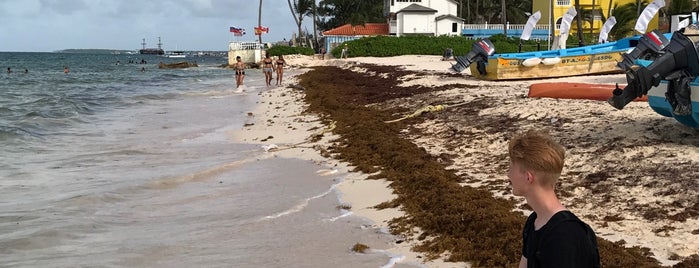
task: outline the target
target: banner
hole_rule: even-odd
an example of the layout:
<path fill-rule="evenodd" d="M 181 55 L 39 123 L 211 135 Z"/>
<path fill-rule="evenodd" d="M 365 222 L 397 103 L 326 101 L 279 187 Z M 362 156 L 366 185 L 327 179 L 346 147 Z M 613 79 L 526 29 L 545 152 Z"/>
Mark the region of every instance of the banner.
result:
<path fill-rule="evenodd" d="M 598 40 L 599 43 L 603 43 L 607 42 L 608 36 L 609 33 L 616 23 L 616 20 L 614 16 L 612 16 L 606 20 L 600 32 Z"/>
<path fill-rule="evenodd" d="M 530 15 L 525 25 L 522 33 L 520 39 L 523 40 L 529 40 L 531 36 L 531 33 L 540 19 L 541 15 L 540 11 L 538 11 L 531 15 Z"/>
<path fill-rule="evenodd" d="M 245 29 L 241 28 L 234 27 L 230 27 L 230 32 L 231 32 L 236 36 L 241 36 L 245 35 Z"/>
<path fill-rule="evenodd" d="M 260 35 L 264 32 L 265 33 L 269 33 L 269 29 L 268 27 L 260 26 L 258 27 L 254 27 L 255 35 Z"/>
<path fill-rule="evenodd" d="M 634 29 L 643 35 L 646 32 L 648 23 L 651 21 L 658 11 L 661 8 L 665 6 L 664 0 L 654 0 L 651 4 L 647 5 L 639 17 L 635 25 Z"/>
<path fill-rule="evenodd" d="M 560 49 L 565 49 L 567 40 L 571 26 L 572 21 L 573 19 L 577 14 L 575 7 L 571 6 L 566 12 L 563 16 L 559 31 L 559 45 Z"/>

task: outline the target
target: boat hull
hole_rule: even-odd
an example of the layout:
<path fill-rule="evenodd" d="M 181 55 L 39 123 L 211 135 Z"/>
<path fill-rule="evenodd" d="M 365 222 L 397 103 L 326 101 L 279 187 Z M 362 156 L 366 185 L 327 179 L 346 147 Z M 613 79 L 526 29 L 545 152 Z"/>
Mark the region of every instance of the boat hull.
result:
<path fill-rule="evenodd" d="M 672 117 L 684 125 L 694 128 L 699 128 L 699 83 L 691 83 L 691 103 L 692 111 L 691 115 L 676 115 L 672 113 L 672 108 L 665 96 L 667 89 L 667 81 L 662 81 L 659 86 L 655 87 L 648 91 L 648 102 L 650 107 L 658 114 L 668 117 Z"/>
<path fill-rule="evenodd" d="M 582 99 L 591 100 L 606 101 L 613 96 L 613 91 L 616 87 L 615 85 L 607 84 L 578 83 L 564 82 L 550 82 L 548 83 L 535 83 L 530 86 L 528 97 L 533 98 L 548 98 L 571 99 Z M 643 102 L 648 100 L 647 96 L 643 96 L 633 100 Z"/>
<path fill-rule="evenodd" d="M 528 67 L 523 64 L 527 59 L 521 58 L 490 57 L 485 65 L 486 74 L 481 74 L 477 69 L 477 63 L 470 66 L 472 76 L 478 79 L 487 80 L 507 80 L 528 79 L 549 78 L 573 76 L 596 74 L 622 73 L 622 70 L 617 67 L 617 63 L 623 59 L 622 54 L 627 50 L 620 50 L 601 53 L 585 54 L 565 56 L 560 56 L 560 61 L 554 64 L 548 65 L 543 63 Z"/>

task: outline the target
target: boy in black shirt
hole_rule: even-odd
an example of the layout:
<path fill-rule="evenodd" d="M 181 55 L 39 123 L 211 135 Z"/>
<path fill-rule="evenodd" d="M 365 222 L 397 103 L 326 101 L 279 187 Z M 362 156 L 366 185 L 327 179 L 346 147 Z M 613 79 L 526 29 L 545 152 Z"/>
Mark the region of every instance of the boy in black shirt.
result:
<path fill-rule="evenodd" d="M 523 231 L 523 249 L 519 267 L 599 267 L 600 263 L 595 234 L 589 226 L 580 220 L 560 203 L 555 193 L 555 185 L 561 173 L 564 163 L 565 149 L 544 132 L 531 131 L 515 137 L 510 141 L 509 146 L 510 167 L 508 173 L 514 195 L 524 197 L 529 205 L 534 211 L 528 218 Z"/>

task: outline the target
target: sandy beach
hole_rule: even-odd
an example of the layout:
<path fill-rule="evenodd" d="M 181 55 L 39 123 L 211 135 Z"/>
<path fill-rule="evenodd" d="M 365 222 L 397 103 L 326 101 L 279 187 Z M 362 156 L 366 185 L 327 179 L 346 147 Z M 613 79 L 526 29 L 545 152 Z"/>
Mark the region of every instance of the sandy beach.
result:
<path fill-rule="evenodd" d="M 394 92 L 393 96 L 379 95 L 361 100 L 367 109 L 382 112 L 381 119 L 398 119 L 428 105 L 445 105 L 447 109 L 394 123 L 385 123 L 387 128 L 400 127 L 400 137 L 418 147 L 457 178 L 458 187 L 491 193 L 487 200 L 508 205 L 511 212 L 523 218 L 530 213 L 522 199 L 512 196 L 507 179 L 507 143 L 513 134 L 535 128 L 545 128 L 567 148 L 566 163 L 558 189 L 560 197 L 565 206 L 591 225 L 599 237 L 611 243 L 599 245 L 604 267 L 624 267 L 624 256 L 612 256 L 611 248 L 631 248 L 646 257 L 643 267 L 671 266 L 692 267 L 699 263 L 699 203 L 696 194 L 699 186 L 699 130 L 688 128 L 669 118 L 658 115 L 642 102 L 632 103 L 620 111 L 601 101 L 526 98 L 531 83 L 555 81 L 624 84 L 624 75 L 581 76 L 555 79 L 494 82 L 474 80 L 467 72 L 456 74 L 449 72 L 450 62 L 440 60 L 439 56 L 410 55 L 386 58 L 359 58 L 323 60 L 308 56 L 288 56 L 287 61 L 291 67 L 287 70 L 283 87 L 273 87 L 260 93 L 260 105 L 248 114 L 248 122 L 232 135 L 233 140 L 264 145 L 275 156 L 312 160 L 328 172 L 345 174 L 339 187 L 343 198 L 353 215 L 370 219 L 377 230 L 388 230 L 400 237 L 389 251 L 397 256 L 395 265 L 420 263 L 430 267 L 464 267 L 473 263 L 467 255 L 443 247 L 436 256 L 423 249 L 443 244 L 425 242 L 440 236 L 439 232 L 409 221 L 418 217 L 410 214 L 411 208 L 399 204 L 407 191 L 394 179 L 370 178 L 372 168 L 359 167 L 337 152 L 337 148 L 350 142 L 334 128 L 347 128 L 339 122 L 336 127 L 328 116 L 310 111 L 305 85 L 315 81 L 299 81 L 299 75 L 313 71 L 312 67 L 332 68 L 338 75 L 338 83 L 345 83 L 340 74 L 353 73 L 366 79 L 354 79 L 354 86 L 366 86 L 378 92 Z M 515 252 L 522 245 L 511 239 L 504 252 Z M 518 256 L 502 256 L 506 264 Z M 388 172 L 386 168 L 374 167 L 376 171 Z M 475 266 L 488 266 L 486 262 L 477 262 Z M 509 237 L 522 231 L 514 228 Z M 507 219 L 513 224 L 521 218 Z M 399 226 L 409 226 L 408 230 L 401 230 Z"/>

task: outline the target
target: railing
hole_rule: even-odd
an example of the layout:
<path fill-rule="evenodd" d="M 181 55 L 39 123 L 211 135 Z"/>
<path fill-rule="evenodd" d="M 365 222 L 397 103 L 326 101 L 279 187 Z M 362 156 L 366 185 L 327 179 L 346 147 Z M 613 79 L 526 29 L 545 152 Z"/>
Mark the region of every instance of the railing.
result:
<path fill-rule="evenodd" d="M 262 44 L 255 42 L 230 42 L 229 45 L 229 50 L 253 50 L 262 49 Z"/>
<path fill-rule="evenodd" d="M 571 6 L 571 1 L 569 0 L 556 0 L 556 5 L 559 6 Z"/>
<path fill-rule="evenodd" d="M 470 30 L 499 30 L 503 29 L 503 24 L 490 24 L 487 23 L 483 24 L 464 24 L 463 29 Z M 510 23 L 506 24 L 507 29 L 519 30 L 523 30 L 525 25 L 526 24 L 508 24 Z M 537 30 L 549 30 L 549 26 L 547 25 L 536 25 L 534 29 Z"/>

